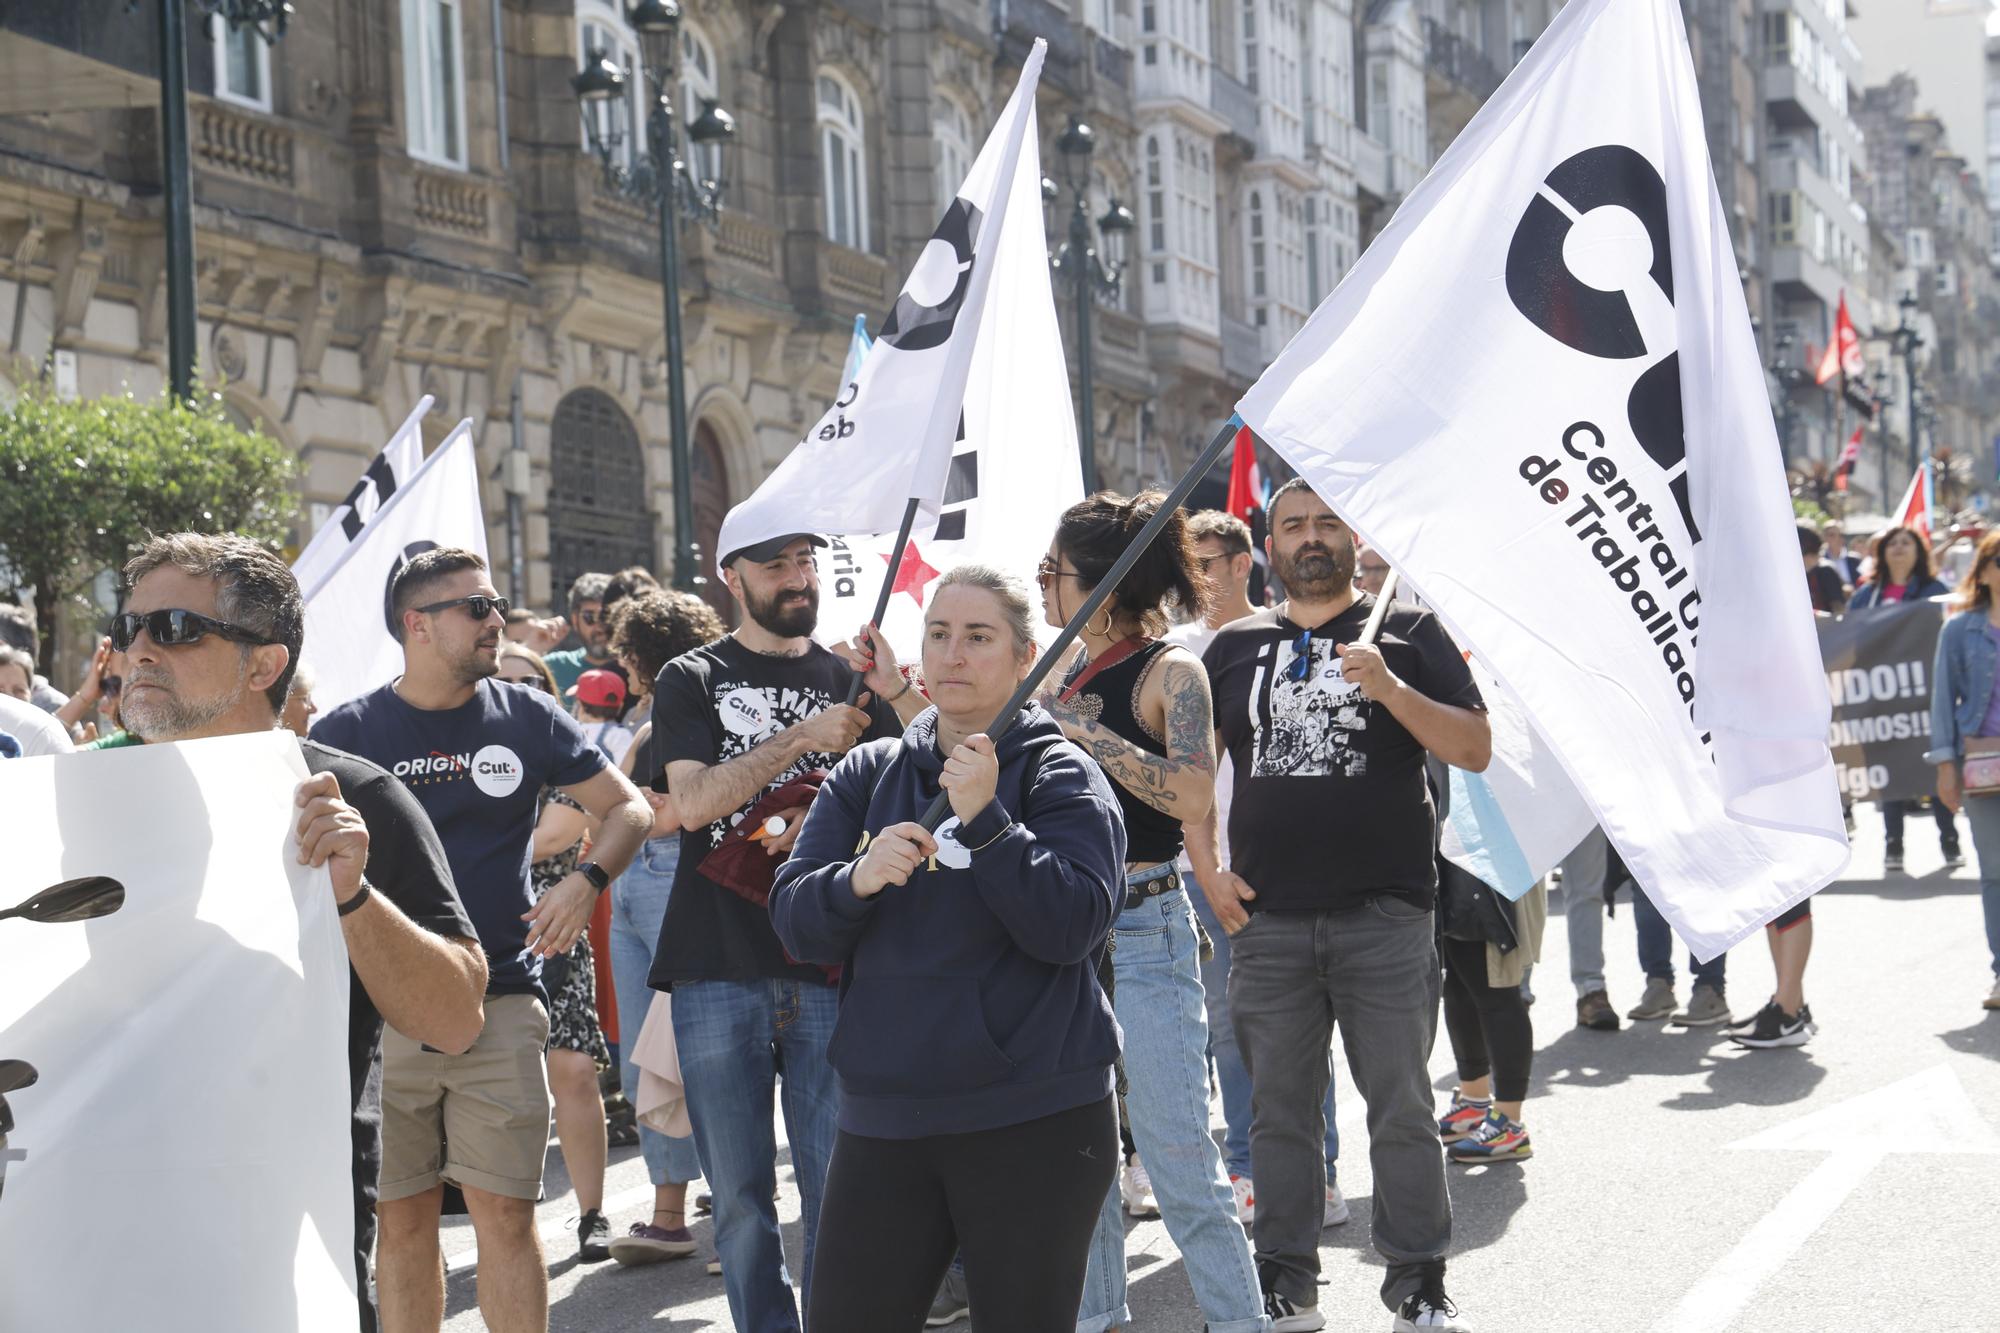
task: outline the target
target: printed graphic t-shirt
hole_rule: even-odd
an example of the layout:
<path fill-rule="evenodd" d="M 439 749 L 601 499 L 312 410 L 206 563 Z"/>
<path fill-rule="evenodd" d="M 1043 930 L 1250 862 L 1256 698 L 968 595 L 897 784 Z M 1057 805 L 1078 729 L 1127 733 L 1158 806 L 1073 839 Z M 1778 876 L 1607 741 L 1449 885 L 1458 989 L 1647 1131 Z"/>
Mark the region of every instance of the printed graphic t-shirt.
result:
<path fill-rule="evenodd" d="M 653 706 L 654 761 L 663 766 L 687 759 L 711 766 L 733 760 L 786 729 L 844 701 L 853 673 L 843 661 L 816 644 L 800 657 L 775 657 L 757 653 L 726 636 L 667 663 L 656 682 Z M 825 981 L 820 967 L 788 962 L 765 909 L 725 888 L 700 872 L 698 865 L 763 794 L 814 768 L 831 770 L 842 756 L 808 752 L 727 817 L 683 832 L 680 859 L 649 983 L 666 990 L 677 980 L 788 978 Z M 872 698 L 867 709 L 873 719 L 860 741 L 899 736 L 902 727 L 892 708 Z"/>
<path fill-rule="evenodd" d="M 1338 910 L 1359 905 L 1373 894 L 1390 893 L 1427 908 L 1435 899 L 1435 815 L 1425 778 L 1425 749 L 1389 712 L 1343 679 L 1335 647 L 1358 639 L 1376 599 L 1363 592 L 1346 612 L 1308 633 L 1272 609 L 1235 622 L 1219 632 L 1202 658 L 1210 676 L 1219 740 L 1234 768 L 1234 798 L 1228 821 L 1232 868 L 1257 892 L 1250 910 Z M 1376 639 L 1387 666 L 1403 682 L 1436 702 L 1483 710 L 1483 703 L 1463 656 L 1430 612 L 1394 601 Z"/>
<path fill-rule="evenodd" d="M 586 781 L 608 765 L 603 753 L 587 740 L 581 727 L 541 689 L 489 679 L 478 682 L 472 701 L 452 710 L 423 710 L 407 704 L 389 684 L 335 708 L 311 729 L 314 741 L 368 758 L 402 780 L 426 812 L 443 845 L 457 889 L 488 957 L 490 994 L 535 993 L 541 964 L 525 947 L 528 924 L 520 917 L 533 906 L 529 866 L 538 793 L 545 786 L 567 786 Z"/>

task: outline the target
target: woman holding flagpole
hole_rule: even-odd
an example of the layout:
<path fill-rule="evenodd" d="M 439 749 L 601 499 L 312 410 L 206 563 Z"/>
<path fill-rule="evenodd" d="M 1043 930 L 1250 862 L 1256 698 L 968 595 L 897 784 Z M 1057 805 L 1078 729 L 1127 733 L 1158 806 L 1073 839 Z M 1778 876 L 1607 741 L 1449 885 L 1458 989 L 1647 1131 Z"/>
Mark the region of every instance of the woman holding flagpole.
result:
<path fill-rule="evenodd" d="M 1123 903 L 1111 941 L 1112 1000 L 1125 1038 L 1123 1064 L 1127 1110 L 1142 1176 L 1178 1248 L 1210 1333 L 1262 1333 L 1270 1328 L 1250 1251 L 1207 1117 L 1207 1032 L 1199 967 L 1203 941 L 1177 866 L 1185 822 L 1206 816 L 1214 798 L 1213 722 L 1206 671 L 1192 654 L 1163 640 L 1171 607 L 1198 619 L 1211 595 L 1182 518 L 1176 514 L 1079 637 L 1082 653 L 1046 706 L 1065 733 L 1099 764 L 1114 786 L 1127 834 Z M 1129 498 L 1102 491 L 1066 510 L 1038 574 L 1047 624 L 1063 626 L 1164 501 L 1157 491 Z M 1077 1333 L 1092 1333 L 1129 1324 L 1121 1190 L 1112 1189 L 1103 1201 Z"/>

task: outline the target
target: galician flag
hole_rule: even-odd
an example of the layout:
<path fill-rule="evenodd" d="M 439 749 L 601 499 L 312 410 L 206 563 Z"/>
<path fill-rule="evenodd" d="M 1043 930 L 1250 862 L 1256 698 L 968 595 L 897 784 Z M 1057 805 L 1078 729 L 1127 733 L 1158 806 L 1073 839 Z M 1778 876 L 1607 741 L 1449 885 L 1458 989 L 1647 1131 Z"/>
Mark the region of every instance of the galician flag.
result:
<path fill-rule="evenodd" d="M 744 547 L 791 533 L 872 534 L 897 531 L 909 501 L 916 500 L 920 515 L 934 520 L 942 514 L 976 342 L 985 337 L 988 298 L 1008 220 L 1042 238 L 1034 99 L 1047 43 L 1037 38 L 1002 116 L 923 251 L 853 377 L 845 381 L 832 407 L 754 493 L 731 510 L 721 526 L 715 553 L 720 574 L 724 557 Z M 1003 323 L 999 336 L 1015 336 Z"/>
<path fill-rule="evenodd" d="M 915 663 L 921 648 L 922 612 L 930 587 L 944 571 L 960 563 L 981 563 L 1028 578 L 1045 552 L 1061 512 L 1082 498 L 1076 426 L 1041 225 L 1039 143 L 1030 102 L 1026 130 L 1010 180 L 1005 225 L 992 252 L 993 292 L 968 332 L 972 355 L 963 390 L 962 430 L 952 444 L 949 469 L 936 516 L 920 511 L 898 569 L 881 629 L 901 662 Z M 823 643 L 852 639 L 870 618 L 893 554 L 901 508 L 881 529 L 858 533 L 851 526 L 815 529 L 830 534 L 830 549 L 820 555 L 821 607 L 817 636 Z M 794 522 L 777 532 L 809 530 Z M 883 355 L 879 339 L 870 359 Z"/>
<path fill-rule="evenodd" d="M 1699 956 L 1714 956 L 1838 875 L 1849 859 L 1827 738 L 1829 706 L 1764 379 L 1711 166 L 1682 15 L 1673 0 L 1576 0 L 1559 17 L 1413 192 L 1362 260 L 1239 404 L 1239 415 L 1375 546 L 1509 691 L 1653 899 Z"/>
<path fill-rule="evenodd" d="M 849 350 L 844 364 L 842 378 L 844 384 L 858 380 L 861 365 L 873 341 L 867 333 L 865 314 L 856 313 Z"/>
<path fill-rule="evenodd" d="M 301 657 L 316 673 L 314 696 L 322 713 L 389 681 L 402 671 L 403 651 L 391 632 L 388 593 L 393 576 L 416 555 L 437 547 L 461 547 L 488 555 L 471 420 L 459 424 L 369 519 L 357 539 L 342 546 L 338 560 L 311 582 L 300 579 L 305 599 L 305 638 Z"/>

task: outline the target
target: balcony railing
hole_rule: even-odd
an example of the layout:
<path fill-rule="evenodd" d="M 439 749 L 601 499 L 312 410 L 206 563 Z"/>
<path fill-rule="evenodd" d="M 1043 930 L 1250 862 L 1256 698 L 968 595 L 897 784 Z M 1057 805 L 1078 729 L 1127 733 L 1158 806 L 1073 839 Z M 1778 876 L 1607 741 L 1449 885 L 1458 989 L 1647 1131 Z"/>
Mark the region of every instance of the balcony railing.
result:
<path fill-rule="evenodd" d="M 1432 71 L 1463 88 L 1482 100 L 1492 95 L 1499 85 L 1501 73 L 1477 46 L 1435 19 L 1425 18 L 1424 23 L 1427 67 Z"/>
<path fill-rule="evenodd" d="M 1130 51 L 1099 34 L 1093 34 L 1094 64 L 1098 77 L 1129 93 L 1132 86 L 1133 57 Z"/>
<path fill-rule="evenodd" d="M 1211 91 L 1211 107 L 1229 126 L 1231 133 L 1254 145 L 1258 137 L 1258 112 L 1256 95 L 1243 83 L 1217 67 L 1210 71 Z"/>

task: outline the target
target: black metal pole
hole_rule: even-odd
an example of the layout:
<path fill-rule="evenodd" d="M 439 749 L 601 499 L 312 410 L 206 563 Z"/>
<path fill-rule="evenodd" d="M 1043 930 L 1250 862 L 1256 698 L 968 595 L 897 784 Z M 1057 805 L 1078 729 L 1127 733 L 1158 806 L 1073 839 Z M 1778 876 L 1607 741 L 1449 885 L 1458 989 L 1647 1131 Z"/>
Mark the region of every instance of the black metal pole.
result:
<path fill-rule="evenodd" d="M 691 459 L 686 410 L 681 317 L 678 283 L 678 173 L 676 169 L 670 92 L 662 84 L 651 118 L 652 152 L 659 177 L 659 244 L 664 300 L 675 543 L 672 581 L 675 588 L 694 592 L 698 579 L 693 529 Z"/>
<path fill-rule="evenodd" d="M 1916 339 L 1912 336 L 1904 336 L 1904 358 L 1906 374 L 1906 398 L 1909 463 L 1912 476 L 1916 474 L 1920 461 L 1917 416 L 1915 368 Z"/>
<path fill-rule="evenodd" d="M 1079 437 L 1082 482 L 1086 495 L 1100 489 L 1095 454 L 1092 318 L 1094 263 L 1090 248 L 1089 226 L 1083 190 L 1073 185 L 1075 203 L 1070 225 L 1069 245 L 1072 262 L 1071 277 L 1076 286 L 1082 427 Z"/>
<path fill-rule="evenodd" d="M 912 497 L 908 500 L 900 525 L 893 551 L 888 564 L 869 625 L 878 628 L 885 616 L 919 507 L 919 498 Z M 855 705 L 863 687 L 863 673 L 855 672 L 851 681 L 845 701 L 850 706 Z"/>
<path fill-rule="evenodd" d="M 1052 644 L 1040 654 L 1027 676 L 985 731 L 989 737 L 997 738 L 1010 727 L 1021 709 L 1036 695 L 1046 677 L 1095 614 L 1114 593 L 1119 582 L 1167 526 L 1175 512 L 1230 447 L 1242 422 L 1233 415 L 1211 440 L 1189 470 L 1183 474 L 1152 516 L 1069 620 Z M 944 821 L 948 807 L 948 795 L 940 791 L 920 820 L 926 831 L 934 832 Z"/>
<path fill-rule="evenodd" d="M 169 387 L 174 397 L 184 402 L 192 398 L 196 337 L 196 308 L 190 166 L 187 119 L 187 40 L 183 0 L 159 0 L 161 77 L 161 120 Z"/>

